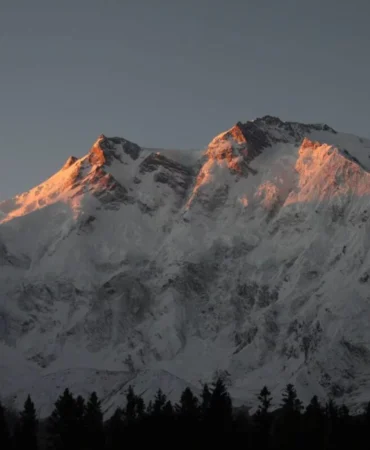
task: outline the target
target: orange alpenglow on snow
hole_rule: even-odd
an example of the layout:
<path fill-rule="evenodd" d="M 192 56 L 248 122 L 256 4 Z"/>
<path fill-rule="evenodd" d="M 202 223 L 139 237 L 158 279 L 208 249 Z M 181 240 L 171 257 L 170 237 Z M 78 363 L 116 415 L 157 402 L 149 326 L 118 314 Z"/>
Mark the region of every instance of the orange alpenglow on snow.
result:
<path fill-rule="evenodd" d="M 67 205 L 70 209 L 76 218 L 81 210 L 81 204 L 83 197 L 84 185 L 89 184 L 89 191 L 101 190 L 113 185 L 109 175 L 102 168 L 106 161 L 104 153 L 100 146 L 100 142 L 105 139 L 105 135 L 101 135 L 93 145 L 88 155 L 80 159 L 73 156 L 69 157 L 61 170 L 38 186 L 9 200 L 0 203 L 1 209 L 7 211 L 5 218 L 0 219 L 0 223 L 6 222 L 59 202 Z"/>
<path fill-rule="evenodd" d="M 359 198 L 370 194 L 370 174 L 365 170 L 356 162 L 346 157 L 336 148 L 327 144 L 323 144 L 319 142 L 313 142 L 306 137 L 299 148 L 298 157 L 295 166 L 298 176 L 297 191 L 291 193 L 285 202 L 285 206 L 295 203 L 305 203 L 314 202 L 336 198 L 346 195 L 355 195 Z"/>

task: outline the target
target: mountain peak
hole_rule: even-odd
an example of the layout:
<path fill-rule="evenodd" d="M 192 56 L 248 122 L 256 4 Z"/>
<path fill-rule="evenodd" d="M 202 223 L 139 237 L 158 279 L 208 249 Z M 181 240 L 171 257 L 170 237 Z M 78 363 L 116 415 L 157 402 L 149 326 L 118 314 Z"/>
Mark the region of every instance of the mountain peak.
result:
<path fill-rule="evenodd" d="M 78 159 L 78 158 L 74 156 L 70 156 L 66 161 L 62 169 L 63 170 L 67 169 L 73 165 Z"/>
<path fill-rule="evenodd" d="M 319 131 L 325 131 L 330 132 L 335 134 L 338 132 L 331 127 L 325 123 L 307 123 L 292 121 L 284 121 L 276 116 L 268 115 L 264 115 L 266 116 L 259 117 L 253 120 L 249 121 L 245 123 L 238 122 L 238 124 L 244 125 L 247 123 L 253 123 L 258 126 L 266 127 L 272 127 L 276 128 L 285 129 L 289 131 L 298 131 L 309 132 L 314 130 Z"/>
<path fill-rule="evenodd" d="M 90 150 L 89 155 L 89 160 L 92 164 L 103 165 L 105 164 L 110 165 L 115 159 L 121 162 L 124 154 L 129 155 L 134 161 L 138 158 L 142 149 L 136 144 L 124 138 L 118 137 L 108 137 L 103 134 L 100 134 Z"/>
<path fill-rule="evenodd" d="M 328 136 L 338 134 L 335 130 L 326 124 L 315 123 L 313 124 L 306 124 L 298 122 L 283 121 L 277 116 L 266 115 L 255 119 L 244 122 L 239 121 L 231 128 L 215 137 L 211 142 L 209 146 L 209 151 L 213 154 L 221 152 L 225 154 L 225 143 L 233 156 L 243 155 L 245 161 L 251 161 L 266 148 L 277 143 L 292 144 L 299 145 L 306 137 L 310 137 L 312 134 L 324 132 L 326 136 L 319 136 L 326 140 Z"/>
<path fill-rule="evenodd" d="M 233 396 L 253 404 L 252 394 L 263 384 L 271 385 L 277 394 L 287 382 L 294 382 L 308 401 L 314 395 L 338 395 L 338 401 L 362 402 L 370 393 L 369 330 L 370 242 L 368 238 L 370 226 L 370 140 L 334 131 L 323 124 L 310 125 L 284 121 L 271 115 L 237 124 L 215 137 L 201 158 L 176 151 L 145 149 L 123 138 L 100 135 L 86 156 L 68 159 L 65 167 L 40 185 L 0 205 L 0 353 L 10 352 L 0 372 L 3 395 L 21 404 L 31 381 L 39 410 L 53 407 L 51 400 L 67 384 L 74 391 L 83 384 L 85 393 L 100 385 L 106 411 L 122 403 L 118 385 L 128 382 L 142 392 L 162 386 L 175 393 L 173 381 L 152 376 L 159 370 L 195 385 L 202 378 L 227 369 Z M 16 378 L 14 374 L 25 373 L 30 363 L 35 364 L 35 375 Z"/>
<path fill-rule="evenodd" d="M 267 124 L 274 125 L 280 125 L 284 123 L 279 117 L 270 115 L 264 115 L 266 116 L 259 117 L 253 120 L 250 121 L 253 122 L 263 122 Z"/>

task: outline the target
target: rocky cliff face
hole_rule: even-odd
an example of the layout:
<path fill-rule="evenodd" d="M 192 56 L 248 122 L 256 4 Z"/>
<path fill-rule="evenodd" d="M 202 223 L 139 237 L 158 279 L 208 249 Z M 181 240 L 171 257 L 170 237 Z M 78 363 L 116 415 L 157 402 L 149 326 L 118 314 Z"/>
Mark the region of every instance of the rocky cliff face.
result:
<path fill-rule="evenodd" d="M 367 323 L 370 311 L 369 203 L 370 183 L 370 141 L 337 132 L 326 125 L 292 123 L 268 116 L 240 124 L 214 138 L 204 152 L 149 151 L 124 139 L 100 136 L 84 158 L 70 157 L 61 170 L 38 187 L 0 204 L 0 331 L 1 350 L 0 377 L 4 397 L 18 406 L 31 391 L 42 415 L 48 414 L 56 397 L 64 386 L 85 394 L 94 389 L 104 398 L 107 415 L 122 399 L 128 382 L 149 398 L 159 386 L 175 399 L 186 384 L 199 389 L 199 380 L 210 380 L 215 372 L 227 373 L 235 401 L 253 405 L 255 393 L 266 383 L 278 397 L 282 386 L 293 381 L 304 401 L 314 395 L 331 396 L 356 408 L 370 398 L 370 334 Z"/>

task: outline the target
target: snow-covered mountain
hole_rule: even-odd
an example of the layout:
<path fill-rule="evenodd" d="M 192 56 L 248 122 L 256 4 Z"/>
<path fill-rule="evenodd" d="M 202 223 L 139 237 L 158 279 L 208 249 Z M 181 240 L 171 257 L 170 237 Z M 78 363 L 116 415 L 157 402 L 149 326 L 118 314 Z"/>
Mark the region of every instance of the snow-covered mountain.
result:
<path fill-rule="evenodd" d="M 275 117 L 268 116 L 236 125 L 213 139 L 205 151 L 150 150 L 123 139 L 100 136 L 84 158 L 70 157 L 60 171 L 37 187 L 0 204 L 0 394 L 18 407 L 30 391 L 42 417 L 48 414 L 61 390 L 68 386 L 78 394 L 95 390 L 103 397 L 107 415 L 122 401 L 128 383 L 147 399 L 160 387 L 174 400 L 188 384 L 196 391 L 216 373 L 227 374 L 231 393 L 237 402 L 253 405 L 256 392 L 266 383 L 279 402 L 281 387 L 292 381 L 305 402 L 313 395 L 330 396 L 355 408 L 370 399 L 370 288 L 370 141 L 336 131 L 326 125 L 284 122 Z"/>

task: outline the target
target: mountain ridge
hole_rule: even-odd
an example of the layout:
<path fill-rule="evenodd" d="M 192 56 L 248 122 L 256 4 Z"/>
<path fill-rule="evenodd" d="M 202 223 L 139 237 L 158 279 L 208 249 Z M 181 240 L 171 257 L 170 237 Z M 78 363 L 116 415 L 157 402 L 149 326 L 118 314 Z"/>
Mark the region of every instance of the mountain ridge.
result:
<path fill-rule="evenodd" d="M 196 387 L 219 370 L 229 374 L 232 397 L 253 406 L 255 393 L 266 383 L 274 393 L 290 380 L 294 382 L 302 399 L 306 401 L 314 394 L 343 400 L 356 410 L 370 395 L 370 338 L 366 324 L 370 300 L 366 290 L 370 272 L 368 205 L 370 190 L 370 141 L 339 132 L 324 124 L 299 124 L 268 116 L 237 124 L 214 138 L 206 149 L 192 152 L 170 150 L 150 151 L 122 138 L 100 136 L 83 158 L 70 157 L 59 172 L 27 192 L 0 204 L 3 217 L 0 223 L 0 337 L 7 361 L 0 371 L 8 400 L 18 407 L 28 392 L 36 392 L 42 416 L 50 413 L 51 399 L 62 387 L 94 389 L 104 395 L 107 415 L 123 399 L 123 387 L 130 380 L 149 398 L 158 386 L 175 397 L 186 384 Z M 27 380 L 9 375 L 24 371 L 30 374 Z"/>

